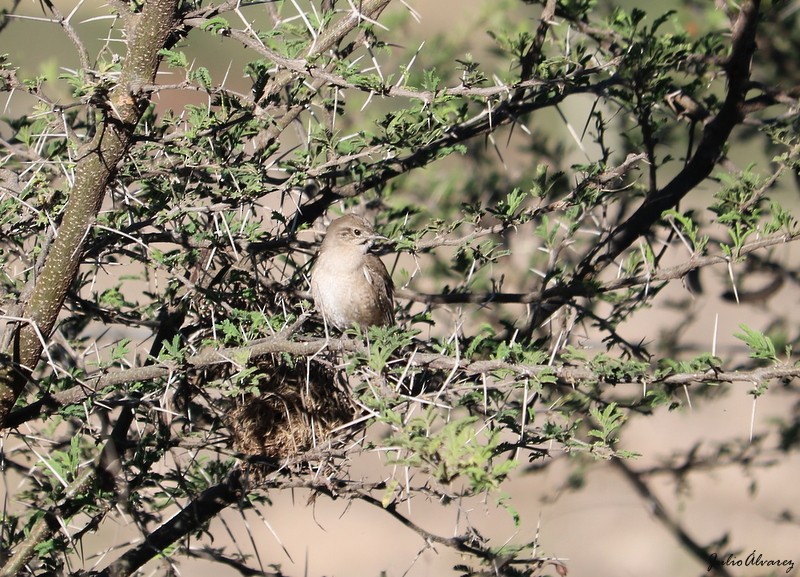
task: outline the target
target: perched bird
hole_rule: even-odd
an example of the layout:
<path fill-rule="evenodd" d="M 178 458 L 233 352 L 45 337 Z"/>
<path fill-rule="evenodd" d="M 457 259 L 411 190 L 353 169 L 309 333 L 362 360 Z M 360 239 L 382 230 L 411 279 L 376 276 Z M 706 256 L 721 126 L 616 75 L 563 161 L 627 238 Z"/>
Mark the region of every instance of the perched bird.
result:
<path fill-rule="evenodd" d="M 328 228 L 311 272 L 311 290 L 313 298 L 326 323 L 342 331 L 356 324 L 363 328 L 373 325 L 386 326 L 394 323 L 393 282 L 381 259 L 368 251 L 375 240 L 385 238 L 374 233 L 372 225 L 365 218 L 352 214 L 348 214 L 333 221 Z"/>

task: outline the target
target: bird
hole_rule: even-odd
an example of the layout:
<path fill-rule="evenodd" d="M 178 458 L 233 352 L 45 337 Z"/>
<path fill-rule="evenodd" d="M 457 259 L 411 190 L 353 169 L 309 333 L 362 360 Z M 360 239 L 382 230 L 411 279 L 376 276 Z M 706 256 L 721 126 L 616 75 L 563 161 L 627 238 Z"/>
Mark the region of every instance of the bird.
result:
<path fill-rule="evenodd" d="M 390 275 L 379 257 L 369 252 L 374 241 L 386 238 L 375 233 L 369 221 L 355 214 L 347 214 L 331 222 L 327 229 L 311 271 L 311 291 L 316 307 L 322 313 L 326 328 L 331 325 L 342 332 L 356 324 L 363 329 L 372 326 L 390 326 L 394 324 L 394 312 L 393 283 Z"/>

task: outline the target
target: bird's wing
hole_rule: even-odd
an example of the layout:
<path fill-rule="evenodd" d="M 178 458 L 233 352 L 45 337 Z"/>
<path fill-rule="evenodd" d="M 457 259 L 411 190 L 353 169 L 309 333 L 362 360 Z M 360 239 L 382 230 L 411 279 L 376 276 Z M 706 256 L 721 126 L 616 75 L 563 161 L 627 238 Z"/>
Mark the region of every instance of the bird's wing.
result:
<path fill-rule="evenodd" d="M 393 295 L 394 287 L 391 277 L 382 261 L 376 256 L 372 254 L 367 254 L 366 257 L 369 262 L 365 270 L 369 271 L 368 280 L 374 287 L 380 310 L 384 312 L 384 316 L 383 321 L 385 325 L 390 325 L 394 324 L 394 300 Z"/>

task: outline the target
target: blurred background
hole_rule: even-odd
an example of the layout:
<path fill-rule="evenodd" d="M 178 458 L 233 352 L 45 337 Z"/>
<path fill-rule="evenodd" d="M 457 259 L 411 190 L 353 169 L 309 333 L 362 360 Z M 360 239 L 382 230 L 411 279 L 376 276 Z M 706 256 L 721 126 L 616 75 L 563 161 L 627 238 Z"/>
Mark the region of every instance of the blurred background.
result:
<path fill-rule="evenodd" d="M 540 549 L 534 553 L 564 560 L 571 576 L 703 575 L 708 567 L 683 547 L 678 534 L 655 514 L 660 505 L 698 543 L 725 542 L 745 559 L 753 550 L 765 558 L 800 561 L 800 525 L 790 509 L 800 502 L 800 461 L 780 455 L 774 420 L 796 420 L 800 406 L 790 388 L 782 392 L 779 386 L 755 400 L 746 384 L 735 384 L 732 393 L 716 401 L 691 404 L 692 388 L 683 407 L 638 419 L 633 415 L 622 439 L 621 447 L 643 455 L 627 464 L 635 470 L 654 470 L 649 478 L 652 496 L 642 495 L 619 468 L 606 461 L 576 464 L 566 457 L 549 467 L 520 467 L 499 494 L 446 504 L 415 498 L 407 506 L 422 528 L 440 535 L 461 534 L 467 520 L 495 545 L 537 539 Z M 244 512 L 229 508 L 201 540 L 236 548 L 291 575 L 325 576 L 429 576 L 449 574 L 460 558 L 449 548 L 435 545 L 372 507 L 360 503 L 315 496 L 303 488 L 267 495 L 269 502 Z M 747 348 L 734 336 L 742 323 L 763 331 L 765 319 L 780 318 L 790 333 L 798 328 L 798 286 L 788 282 L 767 299 L 739 304 L 722 296 L 730 287 L 725 266 L 702 271 L 703 292 L 697 295 L 676 281 L 660 293 L 652 307 L 640 311 L 618 329 L 630 342 L 664 343 L 664 349 L 679 341 L 686 358 L 712 350 L 724 358 L 746 358 Z M 401 202 L 429 204 L 455 202 L 453 191 L 491 185 L 504 192 L 535 169 L 531 159 L 541 142 L 561 143 L 561 167 L 584 162 L 598 154 L 592 143 L 575 138 L 588 119 L 593 102 L 589 97 L 568 99 L 560 110 L 534 114 L 528 129 L 497 134 L 494 142 L 474 142 L 466 155 L 449 157 L 403 179 L 394 198 Z M 392 57 L 403 63 L 415 56 L 414 68 L 419 71 L 468 54 L 488 68 L 498 61 L 487 32 L 500 17 L 508 18 L 509 3 L 473 0 L 405 0 L 419 21 L 397 4 L 381 20 L 390 30 Z M 58 77 L 61 67 L 78 66 L 73 47 L 57 23 L 47 21 L 38 2 L 29 1 L 17 12 L 29 17 L 12 19 L 0 36 L 0 52 L 22 45 L 19 76 Z M 249 55 L 232 40 L 191 34 L 182 49 L 231 89 L 246 93 L 251 85 L 242 72 Z M 109 9 L 101 2 L 55 2 L 62 12 L 75 14 L 72 21 L 92 52 L 121 41 L 121 24 L 109 33 Z M 691 453 L 720 464 L 765 433 L 771 450 L 752 454 L 752 463 L 696 469 L 683 478 L 668 472 L 676 457 Z M 679 10 L 671 22 L 692 32 L 728 26 L 721 10 L 718 22 L 692 20 L 697 11 L 687 2 L 653 1 L 642 7 L 640 2 L 619 2 L 625 8 L 639 6 L 654 17 L 672 9 Z M 352 466 L 351 477 L 389 478 L 396 473 L 380 452 L 362 454 Z M 434 331 L 447 335 L 459 323 L 480 323 L 467 304 L 438 311 Z M 207 99 L 201 92 L 176 90 L 160 93 L 157 112 L 176 111 Z M 729 161 L 740 167 L 768 163 L 772 154 L 751 138 L 752 145 L 735 146 Z M 179 564 L 182 575 L 225 577 L 242 573 L 200 559 Z M 408 273 L 415 264 L 385 258 L 405 287 L 424 292 L 436 287 Z M 118 543 L 129 529 L 120 525 L 116 534 L 106 525 L 86 543 L 87 554 Z M 32 96 L 17 92 L 4 95 L 3 110 L 8 118 L 36 108 Z M 797 183 L 785 178 L 773 196 L 795 214 L 797 209 Z M 707 180 L 687 202 L 703 211 L 717 186 Z M 587 328 L 582 345 L 589 354 L 605 350 L 600 335 Z M 731 567 L 734 576 L 797 574 L 756 567 Z M 534 30 L 538 23 L 527 6 L 518 6 L 519 25 Z M 486 165 L 501 166 L 505 181 L 489 183 L 482 179 Z M 524 289 L 524 271 L 511 266 L 507 278 L 510 288 Z M 795 271 L 800 261 L 795 246 L 782 247 L 786 267 Z M 517 237 L 512 240 L 514 256 L 524 262 L 529 238 Z M 159 83 L 181 82 L 181 74 L 163 67 Z M 512 513 L 496 505 L 502 499 L 513 505 L 521 520 L 516 527 Z M 381 103 L 366 108 L 364 115 L 381 115 Z M 524 307 L 509 305 L 506 316 L 519 315 Z M 757 286 L 764 281 L 755 275 L 741 281 Z M 460 39 L 463 53 L 453 53 L 453 38 Z M 346 103 L 350 112 L 363 106 L 363 100 Z M 259 6 L 248 8 L 248 18 L 258 19 Z M 149 574 L 162 574 L 162 566 L 153 562 Z M 716 445 L 719 440 L 731 442 L 727 452 Z M 293 9 L 288 1 L 279 8 L 289 14 Z M 71 99 L 68 87 L 63 87 L 65 103 Z M 736 136 L 747 140 L 746 128 Z M 676 157 L 674 173 L 683 165 Z"/>

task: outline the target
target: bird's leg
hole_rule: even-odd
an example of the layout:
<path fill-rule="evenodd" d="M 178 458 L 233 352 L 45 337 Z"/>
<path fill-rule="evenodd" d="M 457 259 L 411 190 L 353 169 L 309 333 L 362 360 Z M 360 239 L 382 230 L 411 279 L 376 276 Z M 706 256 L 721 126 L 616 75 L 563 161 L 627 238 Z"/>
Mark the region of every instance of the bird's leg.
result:
<path fill-rule="evenodd" d="M 325 340 L 324 347 L 327 347 L 329 343 L 330 339 L 328 328 L 327 320 L 325 316 L 326 315 L 322 315 L 323 319 L 324 332 L 325 336 Z"/>

